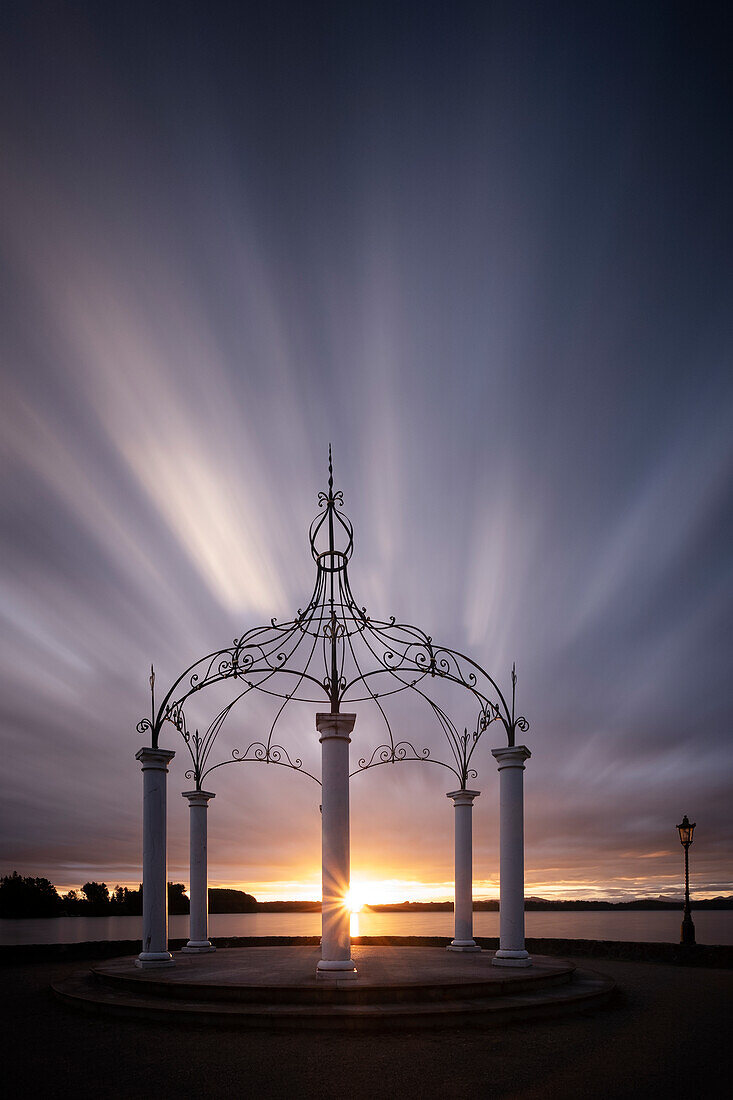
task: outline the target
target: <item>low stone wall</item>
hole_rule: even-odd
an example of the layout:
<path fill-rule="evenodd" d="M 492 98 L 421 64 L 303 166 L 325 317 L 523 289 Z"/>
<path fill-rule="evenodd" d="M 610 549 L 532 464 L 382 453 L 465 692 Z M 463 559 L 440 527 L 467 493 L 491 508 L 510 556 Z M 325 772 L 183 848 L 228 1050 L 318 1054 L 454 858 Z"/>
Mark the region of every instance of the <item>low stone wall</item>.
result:
<path fill-rule="evenodd" d="M 567 939 L 527 939 L 529 953 L 567 957 L 602 958 L 692 966 L 733 968 L 733 945 L 700 945 L 686 946 L 679 944 Z M 96 941 L 68 944 L 0 945 L 0 964 L 10 965 L 27 962 L 82 959 L 95 960 L 137 954 L 140 950 L 140 941 Z M 220 949 L 256 946 L 319 945 L 320 937 L 274 937 L 231 937 L 213 938 L 212 942 Z M 446 946 L 450 941 L 450 937 L 399 937 L 395 936 L 369 937 L 352 938 L 354 945 L 391 946 Z M 476 938 L 476 942 L 484 949 L 495 950 L 499 944 L 498 938 Z M 170 940 L 170 950 L 178 950 L 185 945 L 186 939 Z"/>
<path fill-rule="evenodd" d="M 690 946 L 672 943 L 559 939 L 536 939 L 527 939 L 527 948 L 530 953 L 595 958 L 609 958 L 623 960 L 724 968 L 733 968 L 733 945 L 694 945 Z M 482 946 L 489 947 L 489 941 L 480 941 Z M 492 940 L 490 946 L 498 946 L 498 940 Z"/>

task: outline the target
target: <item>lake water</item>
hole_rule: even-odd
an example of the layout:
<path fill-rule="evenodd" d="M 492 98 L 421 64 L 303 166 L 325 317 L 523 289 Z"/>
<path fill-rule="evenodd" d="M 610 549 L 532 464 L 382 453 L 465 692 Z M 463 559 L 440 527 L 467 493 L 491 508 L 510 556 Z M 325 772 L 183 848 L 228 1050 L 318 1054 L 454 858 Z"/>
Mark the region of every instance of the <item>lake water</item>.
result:
<path fill-rule="evenodd" d="M 679 943 L 681 911 L 572 911 L 551 912 L 533 911 L 526 914 L 526 934 L 528 938 L 559 938 Z M 133 916 L 109 917 L 67 917 L 48 919 L 0 920 L 0 944 L 67 943 L 106 940 L 133 940 L 141 938 L 142 918 Z M 210 936 L 215 937 L 320 936 L 321 916 L 317 913 L 274 913 L 214 914 L 210 916 Z M 390 913 L 363 912 L 352 916 L 352 936 L 453 936 L 453 916 L 451 912 Z M 733 945 L 733 911 L 693 911 L 697 942 L 704 944 Z M 474 935 L 497 938 L 499 932 L 499 912 L 479 912 L 474 915 Z M 171 916 L 169 923 L 170 939 L 188 938 L 188 916 Z"/>

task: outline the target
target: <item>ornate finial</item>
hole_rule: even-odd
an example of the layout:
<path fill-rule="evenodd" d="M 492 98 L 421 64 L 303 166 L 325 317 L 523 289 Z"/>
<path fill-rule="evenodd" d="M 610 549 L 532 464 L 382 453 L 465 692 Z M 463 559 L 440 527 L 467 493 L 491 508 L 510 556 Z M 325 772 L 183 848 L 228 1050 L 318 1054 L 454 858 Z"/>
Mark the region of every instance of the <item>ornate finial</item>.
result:
<path fill-rule="evenodd" d="M 349 520 L 340 510 L 344 503 L 343 492 L 334 488 L 332 446 L 329 442 L 328 453 L 328 464 L 329 474 L 327 491 L 319 491 L 318 496 L 318 503 L 323 512 L 313 520 L 309 533 L 311 551 L 315 561 L 323 568 L 330 572 L 338 572 L 350 557 L 353 549 L 353 529 Z M 320 530 L 327 522 L 328 545 L 316 547 L 316 539 Z M 340 550 L 334 540 L 339 531 L 342 539 L 346 535 L 346 543 Z"/>

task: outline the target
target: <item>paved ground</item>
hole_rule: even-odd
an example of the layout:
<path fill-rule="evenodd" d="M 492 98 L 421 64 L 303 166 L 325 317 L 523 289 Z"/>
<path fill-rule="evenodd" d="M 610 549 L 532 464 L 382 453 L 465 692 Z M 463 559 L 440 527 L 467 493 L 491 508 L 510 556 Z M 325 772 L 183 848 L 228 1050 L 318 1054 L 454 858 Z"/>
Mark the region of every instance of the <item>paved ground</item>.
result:
<path fill-rule="evenodd" d="M 614 1005 L 585 1016 L 502 1029 L 345 1035 L 253 1033 L 166 1026 L 77 1015 L 51 998 L 49 983 L 85 965 L 81 962 L 39 963 L 1 969 L 5 1016 L 0 1032 L 1 1049 L 0 1078 L 5 1096 L 27 1100 L 37 1097 L 132 1098 L 202 1097 L 214 1099 L 237 1096 L 390 1100 L 394 1098 L 515 1097 L 524 1100 L 621 1100 L 640 1097 L 668 1100 L 711 1100 L 733 1095 L 733 971 L 601 960 L 590 964 L 614 978 L 625 992 Z"/>

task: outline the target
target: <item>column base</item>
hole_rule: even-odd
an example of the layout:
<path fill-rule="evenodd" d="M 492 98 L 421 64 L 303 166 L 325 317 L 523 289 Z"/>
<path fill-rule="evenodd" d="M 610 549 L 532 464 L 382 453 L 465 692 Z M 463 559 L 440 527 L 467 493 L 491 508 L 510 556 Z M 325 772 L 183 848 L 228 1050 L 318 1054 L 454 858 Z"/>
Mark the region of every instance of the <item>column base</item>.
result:
<path fill-rule="evenodd" d="M 216 951 L 216 947 L 208 941 L 190 941 L 181 949 L 181 953 L 207 953 Z"/>
<path fill-rule="evenodd" d="M 481 948 L 477 945 L 473 939 L 461 941 L 455 939 L 445 948 L 449 951 L 462 952 L 480 952 Z"/>
<path fill-rule="evenodd" d="M 320 960 L 317 965 L 316 974 L 317 980 L 339 981 L 344 980 L 351 980 L 359 978 L 355 963 L 351 958 L 347 960 Z"/>
<path fill-rule="evenodd" d="M 517 951 L 513 951 L 498 949 L 492 961 L 492 965 L 503 967 L 530 967 L 533 961 L 526 950 Z"/>
<path fill-rule="evenodd" d="M 695 928 L 692 920 L 689 916 L 682 919 L 681 928 L 680 943 L 684 945 L 695 945 Z"/>
<path fill-rule="evenodd" d="M 135 961 L 135 966 L 139 968 L 158 968 L 167 967 L 175 965 L 173 957 L 170 952 L 142 952 Z"/>

